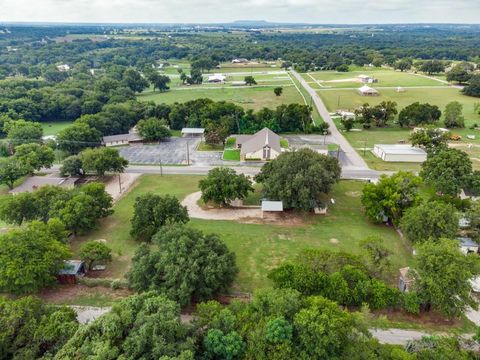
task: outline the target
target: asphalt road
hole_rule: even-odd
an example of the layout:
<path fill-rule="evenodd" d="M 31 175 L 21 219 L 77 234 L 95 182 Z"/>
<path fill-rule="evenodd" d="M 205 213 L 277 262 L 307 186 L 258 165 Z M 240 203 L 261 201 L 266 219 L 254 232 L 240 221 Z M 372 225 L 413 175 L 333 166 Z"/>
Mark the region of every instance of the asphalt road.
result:
<path fill-rule="evenodd" d="M 424 336 L 428 336 L 428 334 L 426 333 L 413 330 L 393 329 L 370 329 L 370 333 L 381 343 L 385 344 L 406 345 L 409 341 L 421 339 Z M 82 324 L 86 324 L 92 321 L 110 311 L 111 307 L 97 307 L 71 306 L 77 314 L 78 321 Z M 182 322 L 190 322 L 192 316 L 182 315 Z"/>
<path fill-rule="evenodd" d="M 339 131 L 331 117 L 325 105 L 316 91 L 304 80 L 302 76 L 295 71 L 292 70 L 291 72 L 309 94 L 324 121 L 330 125 L 329 130 L 335 141 L 334 142 L 339 145 L 345 154 L 347 159 L 348 166 L 360 169 L 368 169 L 368 166 L 361 156 L 356 151 Z"/>
<path fill-rule="evenodd" d="M 129 165 L 124 172 L 131 173 L 154 174 L 159 174 L 192 175 L 206 175 L 208 171 L 218 166 L 216 165 L 203 165 L 199 166 L 195 165 L 189 166 L 164 166 L 144 165 Z M 343 167 L 341 178 L 347 180 L 366 180 L 377 179 L 383 174 L 391 174 L 394 172 L 380 172 L 375 170 L 349 167 Z M 240 173 L 253 176 L 260 172 L 261 167 L 245 166 L 231 166 L 238 173 Z M 55 165 L 48 169 L 42 169 L 42 172 L 47 173 L 58 173 L 61 165 Z"/>

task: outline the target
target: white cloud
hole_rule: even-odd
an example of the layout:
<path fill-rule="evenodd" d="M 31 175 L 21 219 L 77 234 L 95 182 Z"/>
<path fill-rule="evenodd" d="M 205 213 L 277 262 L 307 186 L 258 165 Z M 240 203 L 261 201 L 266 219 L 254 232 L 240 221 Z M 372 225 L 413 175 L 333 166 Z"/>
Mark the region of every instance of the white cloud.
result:
<path fill-rule="evenodd" d="M 53 0 L 0 0 L 0 21 L 47 21 L 70 22 L 223 22 L 239 19 L 262 19 L 272 21 L 320 23 L 348 23 L 433 22 L 478 23 L 478 14 L 480 14 L 480 1 L 476 0 L 349 0 L 244 0 L 237 1 L 217 0 Z"/>

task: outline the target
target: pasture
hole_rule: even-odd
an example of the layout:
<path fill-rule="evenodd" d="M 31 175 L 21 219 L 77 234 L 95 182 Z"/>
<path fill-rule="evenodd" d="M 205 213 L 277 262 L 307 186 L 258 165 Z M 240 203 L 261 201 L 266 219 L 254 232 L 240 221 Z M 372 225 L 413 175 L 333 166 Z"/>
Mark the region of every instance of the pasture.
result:
<path fill-rule="evenodd" d="M 233 221 L 220 221 L 191 219 L 189 226 L 208 232 L 218 233 L 230 249 L 236 253 L 238 266 L 240 270 L 234 285 L 234 290 L 251 292 L 255 289 L 271 285 L 266 276 L 271 269 L 286 260 L 294 258 L 303 248 L 325 248 L 342 250 L 360 254 L 359 241 L 368 236 L 374 235 L 382 237 L 393 254 L 393 269 L 409 264 L 411 252 L 406 242 L 391 228 L 369 223 L 362 212 L 360 201 L 360 196 L 363 182 L 342 181 L 334 189 L 330 197 L 335 199 L 335 205 L 331 205 L 328 215 L 321 217 L 306 216 L 301 224 L 293 225 L 280 225 L 241 223 Z M 113 263 L 108 266 L 104 277 L 121 278 L 128 270 L 132 256 L 139 244 L 129 236 L 134 201 L 136 197 L 149 191 L 159 194 L 172 194 L 180 199 L 197 190 L 199 176 L 187 176 L 169 175 L 161 177 L 157 175 L 143 175 L 133 189 L 115 205 L 115 213 L 103 221 L 98 229 L 87 236 L 77 238 L 73 243 L 74 250 L 78 251 L 79 245 L 87 240 L 104 239 L 113 250 Z"/>
<path fill-rule="evenodd" d="M 232 102 L 247 109 L 259 110 L 264 107 L 274 108 L 282 104 L 299 103 L 304 103 L 303 98 L 290 81 L 285 80 L 282 83 L 288 86 L 283 86 L 283 92 L 281 96 L 276 96 L 272 90 L 279 84 L 262 86 L 249 86 L 233 87 L 226 84 L 225 86 L 219 85 L 209 85 L 173 87 L 170 91 L 162 93 L 158 92 L 146 91 L 138 95 L 139 100 L 144 101 L 153 101 L 158 104 L 163 103 L 171 104 L 177 102 L 184 102 L 201 98 L 209 98 L 215 101 L 225 101 Z"/>
<path fill-rule="evenodd" d="M 448 85 L 436 80 L 428 78 L 420 74 L 395 71 L 386 69 L 369 70 L 359 70 L 347 72 L 325 71 L 302 74 L 303 77 L 311 86 L 316 85 L 314 88 L 318 89 L 323 88 L 357 88 L 363 85 L 358 77 L 360 75 L 367 75 L 378 79 L 378 83 L 366 84 L 373 87 L 413 87 L 428 86 L 435 87 Z"/>

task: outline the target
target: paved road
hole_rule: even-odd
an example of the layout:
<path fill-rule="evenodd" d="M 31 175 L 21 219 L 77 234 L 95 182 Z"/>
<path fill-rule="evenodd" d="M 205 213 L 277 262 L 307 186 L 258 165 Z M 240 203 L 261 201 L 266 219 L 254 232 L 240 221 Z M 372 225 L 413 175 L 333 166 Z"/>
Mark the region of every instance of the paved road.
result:
<path fill-rule="evenodd" d="M 365 168 L 342 167 L 342 179 L 351 180 L 363 180 L 376 179 L 380 177 L 380 175 L 385 174 L 389 175 L 394 172 L 381 172 Z M 191 166 L 163 166 L 162 169 L 163 174 L 186 175 L 206 175 L 208 171 L 218 166 L 211 166 L 205 165 L 199 166 L 193 165 Z M 144 165 L 129 165 L 124 172 L 131 173 L 156 174 L 160 174 L 160 166 Z M 249 166 L 231 166 L 237 173 L 241 173 L 252 176 L 258 174 L 261 168 L 260 166 L 255 167 Z M 59 173 L 60 165 L 54 165 L 51 169 L 42 169 L 42 172 L 49 173 Z"/>
<path fill-rule="evenodd" d="M 424 336 L 428 336 L 429 334 L 413 330 L 393 329 L 387 329 L 383 330 L 377 329 L 370 329 L 370 333 L 381 343 L 388 344 L 405 345 L 408 341 L 420 339 Z M 77 314 L 77 320 L 82 324 L 86 324 L 92 321 L 110 311 L 111 307 L 93 307 L 71 306 Z M 182 322 L 191 322 L 191 316 L 187 315 L 182 315 Z"/>
<path fill-rule="evenodd" d="M 428 336 L 429 334 L 422 332 L 413 330 L 393 329 L 371 329 L 369 330 L 373 337 L 377 339 L 380 343 L 384 344 L 405 345 L 410 341 L 414 340 L 418 340 L 425 336 Z"/>
<path fill-rule="evenodd" d="M 295 71 L 292 71 L 293 76 L 296 78 L 309 94 L 312 98 L 314 103 L 317 108 L 319 113 L 325 122 L 330 125 L 329 130 L 335 141 L 341 148 L 345 153 L 346 157 L 348 160 L 348 166 L 353 168 L 364 169 L 369 169 L 367 164 L 363 159 L 355 150 L 340 132 L 337 128 L 334 122 L 330 116 L 328 111 L 326 107 L 321 99 L 315 90 L 304 80 L 302 76 Z"/>

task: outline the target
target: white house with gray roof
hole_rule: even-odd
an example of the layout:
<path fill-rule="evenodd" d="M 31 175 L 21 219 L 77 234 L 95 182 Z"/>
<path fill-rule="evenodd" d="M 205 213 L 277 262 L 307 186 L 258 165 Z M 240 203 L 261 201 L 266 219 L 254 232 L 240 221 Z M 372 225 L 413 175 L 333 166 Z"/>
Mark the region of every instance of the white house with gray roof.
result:
<path fill-rule="evenodd" d="M 236 148 L 240 149 L 240 157 L 241 161 L 252 160 L 257 160 L 266 161 L 275 159 L 279 155 L 281 154 L 280 136 L 267 128 L 265 128 L 252 135 L 235 135 L 236 143 Z"/>

